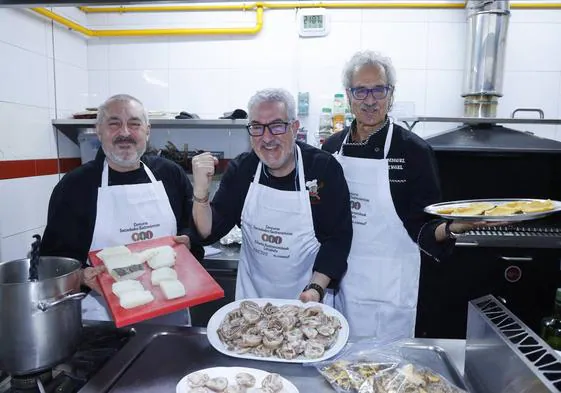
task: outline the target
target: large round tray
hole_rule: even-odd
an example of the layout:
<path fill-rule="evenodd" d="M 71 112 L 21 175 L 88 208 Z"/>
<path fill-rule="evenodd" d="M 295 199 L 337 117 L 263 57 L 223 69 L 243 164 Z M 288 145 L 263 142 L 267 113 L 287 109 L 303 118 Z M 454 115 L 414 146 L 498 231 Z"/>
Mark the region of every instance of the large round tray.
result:
<path fill-rule="evenodd" d="M 439 213 L 437 212 L 444 208 L 454 208 L 467 206 L 473 203 L 489 202 L 496 205 L 500 205 L 505 203 L 518 201 L 523 202 L 529 202 L 536 201 L 545 202 L 546 200 L 541 199 L 509 198 L 504 199 L 478 199 L 466 200 L 438 203 L 425 207 L 424 211 L 429 214 L 435 215 L 446 219 L 467 221 L 494 222 L 518 222 L 539 219 L 561 211 L 561 202 L 553 200 L 553 209 L 547 211 L 531 213 L 525 213 L 497 216 L 475 215 L 468 216 L 464 215 L 445 214 Z"/>

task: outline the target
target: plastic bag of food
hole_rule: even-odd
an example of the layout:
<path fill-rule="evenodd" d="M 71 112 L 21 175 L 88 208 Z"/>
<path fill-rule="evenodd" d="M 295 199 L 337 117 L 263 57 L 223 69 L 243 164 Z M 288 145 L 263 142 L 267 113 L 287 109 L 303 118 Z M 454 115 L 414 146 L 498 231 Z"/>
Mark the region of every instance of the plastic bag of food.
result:
<path fill-rule="evenodd" d="M 234 226 L 227 235 L 220 239 L 220 243 L 223 245 L 230 245 L 234 243 L 241 244 L 242 244 L 242 234 L 241 230 L 238 226 Z"/>
<path fill-rule="evenodd" d="M 313 364 L 337 392 L 342 393 L 465 393 L 465 391 L 456 386 L 436 372 L 408 358 L 397 341 L 386 345 L 370 340 L 364 340 L 351 345 L 337 358 Z"/>
<path fill-rule="evenodd" d="M 466 391 L 457 387 L 451 383 L 442 376 L 427 368 L 403 360 L 396 368 L 384 370 L 373 377 L 372 392 L 387 393 L 459 393 Z M 368 391 L 360 391 L 364 393 Z"/>
<path fill-rule="evenodd" d="M 398 367 L 398 363 L 390 360 L 385 362 L 381 361 L 370 361 L 366 359 L 357 360 L 352 361 L 348 360 L 341 360 L 335 361 L 318 368 L 320 372 L 337 392 L 342 393 L 366 393 L 377 392 L 374 388 L 374 382 L 375 376 L 384 371 Z"/>

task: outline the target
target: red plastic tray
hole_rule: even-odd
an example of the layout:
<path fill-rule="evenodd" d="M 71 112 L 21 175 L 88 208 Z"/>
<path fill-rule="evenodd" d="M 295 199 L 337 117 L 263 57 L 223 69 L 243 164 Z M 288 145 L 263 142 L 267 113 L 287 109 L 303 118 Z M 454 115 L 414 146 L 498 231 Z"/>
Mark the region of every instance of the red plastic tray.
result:
<path fill-rule="evenodd" d="M 104 272 L 97 277 L 102 289 L 103 295 L 107 302 L 117 328 L 136 323 L 159 316 L 167 314 L 224 297 L 224 291 L 183 244 L 178 244 L 170 236 L 125 245 L 133 252 L 139 252 L 149 248 L 168 245 L 173 247 L 176 253 L 176 262 L 174 268 L 186 291 L 186 296 L 170 300 L 166 300 L 159 286 L 152 286 L 151 281 L 151 268 L 145 263 L 145 273 L 138 279 L 146 289 L 151 291 L 155 300 L 145 305 L 129 309 L 122 308 L 119 303 L 119 299 L 112 291 L 112 284 L 116 281 L 108 272 Z M 95 255 L 101 250 L 89 251 L 89 259 L 94 266 L 103 265 L 103 261 Z"/>

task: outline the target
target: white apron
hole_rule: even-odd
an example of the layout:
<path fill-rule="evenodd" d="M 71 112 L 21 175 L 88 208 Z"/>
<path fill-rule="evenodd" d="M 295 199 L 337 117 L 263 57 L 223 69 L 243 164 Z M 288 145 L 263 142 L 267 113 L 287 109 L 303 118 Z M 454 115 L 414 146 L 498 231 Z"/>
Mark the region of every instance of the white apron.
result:
<path fill-rule="evenodd" d="M 97 212 L 92 242 L 89 250 L 96 250 L 131 243 L 137 240 L 139 236 L 132 236 L 150 230 L 154 238 L 173 235 L 177 234 L 177 222 L 162 182 L 156 180 L 152 172 L 146 165 L 142 165 L 151 182 L 149 183 L 126 185 L 108 186 L 108 164 L 105 160 L 102 175 L 101 187 L 98 189 Z M 102 295 L 92 291 L 83 301 L 83 319 L 94 320 L 111 320 L 106 303 Z M 189 323 L 189 311 L 181 311 L 176 313 L 166 315 L 146 321 L 147 323 L 162 324 L 185 325 Z"/>
<path fill-rule="evenodd" d="M 420 270 L 420 254 L 417 246 L 411 239 L 395 210 L 390 190 L 388 155 L 393 133 L 393 123 L 391 119 L 384 147 L 384 159 L 370 159 L 347 157 L 343 155 L 343 148 L 334 155 L 342 166 L 349 187 L 353 220 L 353 239 L 348 261 L 348 269 L 340 284 L 340 288 L 335 299 L 335 307 L 344 314 L 349 322 L 351 335 L 359 337 L 396 338 L 413 337 L 415 324 Z M 349 133 L 344 143 L 348 141 Z"/>
<path fill-rule="evenodd" d="M 296 167 L 300 191 L 281 191 L 259 184 L 262 167 L 262 162 L 258 164 L 253 181 L 250 185 L 242 211 L 241 226 L 243 241 L 240 252 L 236 286 L 236 299 L 268 297 L 272 298 L 297 299 L 305 287 L 310 282 L 313 267 L 320 245 L 315 236 L 309 195 L 306 189 L 303 165 L 300 148 L 296 146 L 297 161 Z"/>

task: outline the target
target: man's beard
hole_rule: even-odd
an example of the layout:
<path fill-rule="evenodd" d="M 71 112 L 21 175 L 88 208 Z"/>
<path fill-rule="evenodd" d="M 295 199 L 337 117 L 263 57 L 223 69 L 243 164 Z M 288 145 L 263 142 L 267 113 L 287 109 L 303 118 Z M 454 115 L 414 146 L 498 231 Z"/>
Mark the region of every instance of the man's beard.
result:
<path fill-rule="evenodd" d="M 124 158 L 119 155 L 115 152 L 115 149 L 118 149 L 117 143 L 124 142 L 134 144 L 136 148 L 137 143 L 134 139 L 125 137 L 117 137 L 113 142 L 113 149 L 109 152 L 105 152 L 106 156 L 113 162 L 118 165 L 125 168 L 131 168 L 136 166 L 140 160 L 140 157 L 145 153 L 146 149 L 146 144 L 142 150 L 136 150 L 134 156 L 129 158 Z M 124 155 L 128 156 L 128 152 Z"/>
<path fill-rule="evenodd" d="M 108 154 L 106 154 L 109 159 L 116 164 L 122 167 L 128 168 L 135 167 L 138 163 L 140 161 L 140 157 L 144 154 L 145 150 L 145 149 L 141 152 L 137 151 L 134 157 L 128 158 L 127 159 L 120 157 L 113 152 L 113 151 Z"/>

